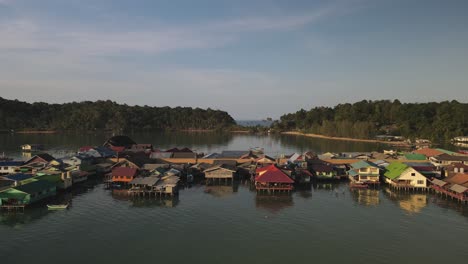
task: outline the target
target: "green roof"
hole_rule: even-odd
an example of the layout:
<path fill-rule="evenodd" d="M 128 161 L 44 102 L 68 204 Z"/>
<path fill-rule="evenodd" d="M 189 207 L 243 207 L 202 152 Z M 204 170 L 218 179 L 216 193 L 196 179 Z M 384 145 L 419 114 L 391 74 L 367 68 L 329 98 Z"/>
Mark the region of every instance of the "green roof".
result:
<path fill-rule="evenodd" d="M 367 161 L 361 161 L 351 164 L 351 167 L 354 169 L 358 169 L 370 167 L 380 168 L 377 165 L 371 162 Z"/>
<path fill-rule="evenodd" d="M 439 148 L 437 148 L 435 149 L 441 152 L 445 153 L 449 155 L 455 155 L 460 154 L 452 151 L 451 151 Z"/>
<path fill-rule="evenodd" d="M 38 180 L 42 180 L 54 183 L 58 183 L 62 181 L 61 176 L 61 174 L 45 174 L 41 176 L 38 176 L 37 178 Z"/>
<path fill-rule="evenodd" d="M 392 180 L 398 178 L 408 167 L 407 165 L 400 162 L 391 162 L 386 168 L 387 171 L 384 174 L 384 176 Z"/>
<path fill-rule="evenodd" d="M 0 200 L 6 200 L 13 199 L 23 202 L 27 199 L 28 194 L 24 192 L 12 188 L 1 192 L 0 193 Z M 1 201 L 0 202 L 1 205 Z"/>
<path fill-rule="evenodd" d="M 14 188 L 16 189 L 23 192 L 31 194 L 33 193 L 37 193 L 37 192 L 53 188 L 56 188 L 56 185 L 47 181 L 42 180 L 37 180 Z"/>
<path fill-rule="evenodd" d="M 426 156 L 423 154 L 411 153 L 407 153 L 404 155 L 407 160 L 426 160 Z"/>

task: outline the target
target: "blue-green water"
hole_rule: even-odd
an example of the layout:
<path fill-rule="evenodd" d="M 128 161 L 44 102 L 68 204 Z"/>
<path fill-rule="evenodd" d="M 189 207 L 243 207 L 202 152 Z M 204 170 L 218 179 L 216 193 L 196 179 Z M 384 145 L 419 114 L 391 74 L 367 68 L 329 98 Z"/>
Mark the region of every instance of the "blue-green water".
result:
<path fill-rule="evenodd" d="M 313 185 L 309 190 L 298 190 L 290 196 L 273 197 L 259 196 L 251 190 L 248 182 L 240 182 L 232 186 L 209 187 L 212 192 L 204 193 L 206 186 L 196 185 L 182 189 L 177 200 L 130 200 L 127 196 L 106 190 L 97 178 L 88 182 L 59 197 L 59 199 L 72 199 L 70 209 L 62 211 L 47 211 L 43 203 L 29 209 L 23 214 L 0 214 L 0 263 L 118 263 L 284 263 L 303 262 L 330 263 L 420 263 L 465 262 L 468 258 L 468 206 L 427 193 L 396 193 L 384 188 L 377 190 L 350 190 L 346 183 Z M 153 143 L 165 146 L 187 146 L 199 148 L 217 148 L 242 149 L 249 145 L 296 150 L 322 144 L 314 141 L 298 146 L 294 139 L 282 138 L 272 140 L 265 137 L 233 136 L 229 140 L 216 143 L 203 142 L 202 138 L 171 139 L 160 135 Z M 56 149 L 64 149 L 103 141 L 92 137 L 86 142 L 78 136 L 69 142 L 63 134 L 63 141 L 53 141 L 53 136 L 48 136 L 49 145 Z M 7 141 L 19 145 L 24 139 Z M 278 146 L 265 146 L 260 143 L 281 144 Z M 10 154 L 16 153 L 13 148 L 7 148 Z M 352 151 L 353 145 L 342 151 Z M 363 145 L 363 149 L 373 146 Z"/>

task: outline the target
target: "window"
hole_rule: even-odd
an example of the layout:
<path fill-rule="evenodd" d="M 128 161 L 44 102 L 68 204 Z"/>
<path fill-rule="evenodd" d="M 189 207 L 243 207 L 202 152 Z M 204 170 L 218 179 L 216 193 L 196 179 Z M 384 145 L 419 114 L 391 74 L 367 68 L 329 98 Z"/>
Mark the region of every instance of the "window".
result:
<path fill-rule="evenodd" d="M 360 176 L 360 179 L 363 180 L 369 178 L 366 176 Z"/>
<path fill-rule="evenodd" d="M 423 180 L 419 180 L 418 179 L 417 184 L 424 184 L 424 181 Z"/>
<path fill-rule="evenodd" d="M 411 172 L 411 176 L 416 176 L 416 173 L 413 172 L 412 174 Z"/>
<path fill-rule="evenodd" d="M 8 167 L 3 167 L 4 170 L 8 170 Z"/>

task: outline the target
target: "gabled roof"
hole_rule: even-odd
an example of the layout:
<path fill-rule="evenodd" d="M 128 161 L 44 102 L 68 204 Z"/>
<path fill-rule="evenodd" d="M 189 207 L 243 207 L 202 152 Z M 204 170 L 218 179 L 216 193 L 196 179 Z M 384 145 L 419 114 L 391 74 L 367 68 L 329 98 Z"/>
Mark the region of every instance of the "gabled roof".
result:
<path fill-rule="evenodd" d="M 209 172 L 214 171 L 219 169 L 226 170 L 233 172 L 236 172 L 235 168 L 231 168 L 233 167 L 225 164 L 219 164 L 221 165 L 216 165 L 211 167 L 204 170 L 204 172 Z"/>
<path fill-rule="evenodd" d="M 468 182 L 468 173 L 459 173 L 451 177 L 445 178 L 444 181 L 454 184 L 457 184 L 462 185 Z"/>
<path fill-rule="evenodd" d="M 56 186 L 55 184 L 44 180 L 37 180 L 14 188 L 16 189 L 23 192 L 31 194 L 32 193 L 34 193 L 47 189 L 55 188 Z"/>
<path fill-rule="evenodd" d="M 261 182 L 280 183 L 293 183 L 295 182 L 280 169 L 274 165 L 270 165 L 256 170 L 257 176 L 255 177 L 255 181 Z"/>
<path fill-rule="evenodd" d="M 31 174 L 16 173 L 18 174 L 14 174 L 6 175 L 5 178 L 15 181 L 21 181 L 32 178 L 35 176 Z"/>
<path fill-rule="evenodd" d="M 384 174 L 384 176 L 392 180 L 397 178 L 408 168 L 409 168 L 406 164 L 398 162 L 391 162 L 386 168 L 387 171 Z"/>
<path fill-rule="evenodd" d="M 351 166 L 353 169 L 358 169 L 370 167 L 380 168 L 377 165 L 371 162 L 367 161 L 358 161 L 360 162 L 352 163 Z"/>
<path fill-rule="evenodd" d="M 427 157 L 432 157 L 440 155 L 444 153 L 445 152 L 440 151 L 436 149 L 428 148 L 423 148 L 421 149 L 420 149 L 413 151 L 413 153 L 425 155 Z"/>
<path fill-rule="evenodd" d="M 112 176 L 126 176 L 135 177 L 137 173 L 137 169 L 133 168 L 125 167 L 115 167 L 112 171 Z"/>
<path fill-rule="evenodd" d="M 114 136 L 108 139 L 104 144 L 104 145 L 124 147 L 128 148 L 137 143 L 130 138 L 130 137 L 122 135 L 117 135 L 119 136 Z"/>
<path fill-rule="evenodd" d="M 332 165 L 327 164 L 323 163 L 315 163 L 310 165 L 311 169 L 316 172 L 324 172 L 328 173 L 333 172 L 334 169 Z"/>
<path fill-rule="evenodd" d="M 41 154 L 37 154 L 31 158 L 27 161 L 24 163 L 27 164 L 33 160 L 37 158 L 39 158 L 45 161 L 46 162 L 50 162 L 54 160 L 55 160 L 55 158 L 49 154 L 45 153 L 39 153 Z"/>

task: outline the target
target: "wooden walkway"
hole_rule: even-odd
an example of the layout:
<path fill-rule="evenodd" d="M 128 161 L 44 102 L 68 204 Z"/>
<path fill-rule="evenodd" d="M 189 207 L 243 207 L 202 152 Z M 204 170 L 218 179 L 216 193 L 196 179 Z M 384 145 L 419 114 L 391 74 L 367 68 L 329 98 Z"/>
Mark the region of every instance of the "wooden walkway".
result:
<path fill-rule="evenodd" d="M 11 212 L 13 211 L 17 212 L 18 211 L 24 212 L 24 210 L 26 206 L 27 205 L 2 205 L 1 207 L 0 205 L 0 210 L 3 210 Z"/>
<path fill-rule="evenodd" d="M 457 194 L 441 187 L 436 185 L 432 185 L 431 187 L 435 192 L 447 196 L 445 197 L 450 197 L 459 201 L 460 202 L 468 202 L 468 197 L 463 194 Z"/>

